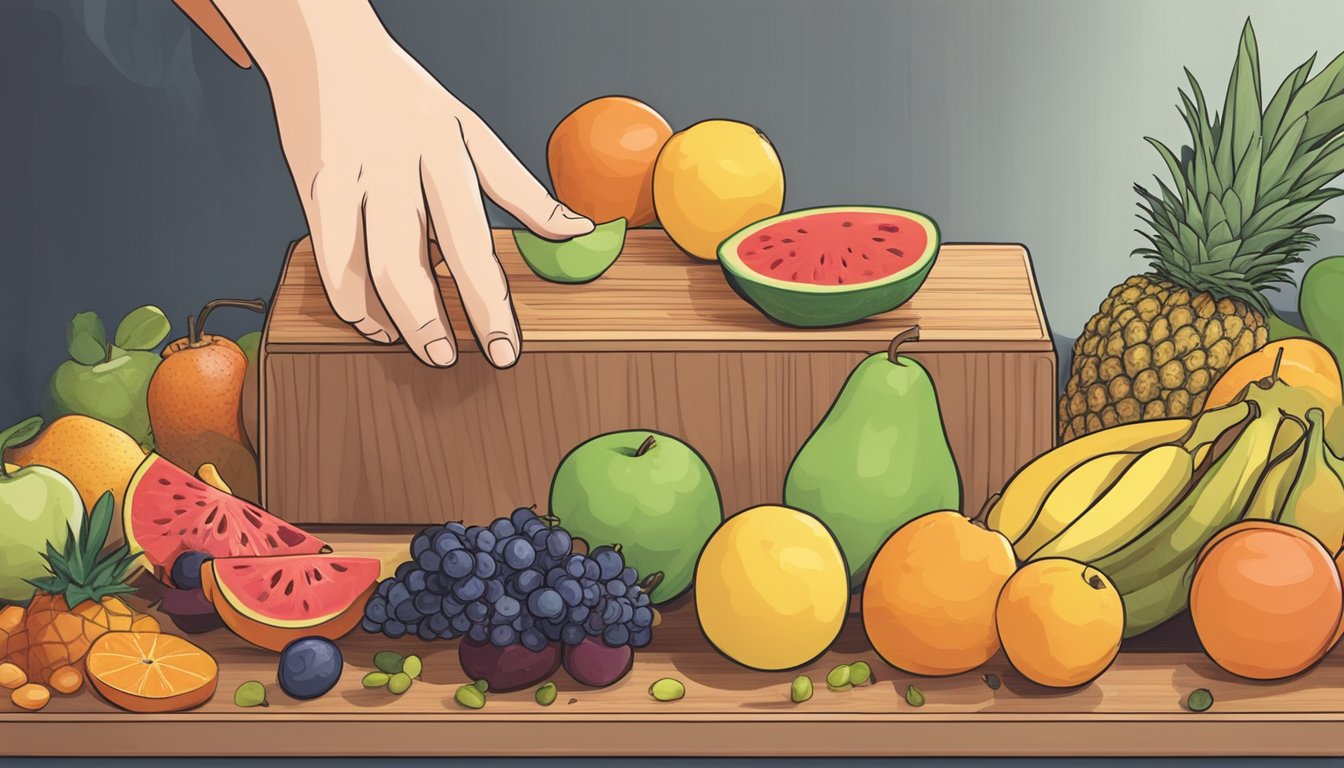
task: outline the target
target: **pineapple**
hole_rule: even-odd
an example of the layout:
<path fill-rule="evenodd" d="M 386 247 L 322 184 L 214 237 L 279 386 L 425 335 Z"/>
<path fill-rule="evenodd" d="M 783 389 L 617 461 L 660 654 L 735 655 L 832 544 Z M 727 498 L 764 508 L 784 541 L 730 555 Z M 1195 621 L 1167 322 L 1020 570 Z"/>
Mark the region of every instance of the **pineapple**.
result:
<path fill-rule="evenodd" d="M 135 591 L 124 582 L 136 559 L 125 544 L 107 553 L 102 552 L 111 526 L 114 509 L 113 496 L 108 492 L 94 505 L 89 521 L 77 535 L 72 534 L 61 553 L 49 545 L 46 557 L 51 575 L 32 581 L 38 591 L 19 618 L 10 607 L 8 616 L 0 616 L 0 632 L 4 632 L 4 658 L 23 668 L 32 682 L 45 683 L 58 668 L 81 661 L 95 639 L 110 630 L 158 631 L 159 626 L 153 617 L 135 611 L 116 595 Z"/>
<path fill-rule="evenodd" d="M 1344 54 L 1309 79 L 1315 56 L 1293 71 L 1262 108 L 1258 51 L 1249 19 L 1244 28 L 1221 115 L 1210 116 L 1200 85 L 1187 70 L 1192 95 L 1180 91 L 1183 115 L 1192 137 L 1179 158 L 1161 142 L 1149 138 L 1172 175 L 1174 189 L 1158 178 L 1159 195 L 1135 184 L 1148 246 L 1133 252 L 1149 260 L 1150 274 L 1132 276 L 1112 289 L 1075 343 L 1070 377 L 1059 404 L 1059 436 L 1062 442 L 1119 423 L 1198 414 L 1213 383 L 1238 358 L 1268 343 L 1270 307 L 1264 293 L 1292 280 L 1290 268 L 1318 238 L 1306 230 L 1335 220 L 1316 209 L 1344 191 L 1324 186 L 1344 170 Z"/>

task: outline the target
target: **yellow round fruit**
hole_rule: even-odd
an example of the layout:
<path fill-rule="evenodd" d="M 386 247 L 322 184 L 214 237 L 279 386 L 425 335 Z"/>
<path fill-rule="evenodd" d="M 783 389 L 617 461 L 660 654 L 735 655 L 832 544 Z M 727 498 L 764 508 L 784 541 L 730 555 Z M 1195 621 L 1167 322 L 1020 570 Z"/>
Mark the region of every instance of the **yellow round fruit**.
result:
<path fill-rule="evenodd" d="M 784 198 L 784 173 L 775 149 L 766 136 L 753 126 L 729 120 L 706 120 L 671 136 L 659 153 L 653 172 L 653 200 L 657 218 L 671 239 L 688 254 L 704 260 L 716 260 L 718 245 L 743 227 L 781 212 Z"/>
<path fill-rule="evenodd" d="M 835 537 L 816 517 L 792 508 L 768 505 L 751 508 L 725 520 L 706 543 L 696 567 L 695 590 L 697 616 L 705 636 L 716 649 L 739 664 L 758 670 L 785 670 L 805 664 L 820 656 L 839 636 L 848 609 L 850 589 L 847 567 Z"/>
<path fill-rule="evenodd" d="M 1123 601 L 1112 583 L 1103 573 L 1083 563 L 1063 558 L 1046 558 L 1028 563 L 1009 579 L 998 599 L 996 617 L 1001 643 L 1010 663 L 1026 678 L 1044 686 L 1064 688 L 1080 686 L 1094 679 L 1107 669 L 1117 656 L 1124 630 L 1125 619 Z"/>
<path fill-rule="evenodd" d="M 881 547 L 870 566 L 862 595 L 862 612 L 865 631 L 876 652 L 888 663 L 910 673 L 937 676 L 957 674 L 976 668 L 998 653 L 999 641 L 995 626 L 995 605 L 998 594 L 1015 570 L 1016 562 L 1011 544 L 1003 535 L 972 522 L 958 511 L 937 511 L 917 517 L 896 530 Z"/>
<path fill-rule="evenodd" d="M 145 457 L 145 453 L 135 439 L 114 426 L 84 415 L 73 414 L 54 419 L 33 441 L 6 451 L 5 460 L 21 466 L 36 465 L 48 466 L 68 478 L 78 491 L 87 510 L 91 510 L 103 492 L 112 491 L 118 511 L 130 479 Z M 111 542 L 120 539 L 119 526 L 114 526 Z"/>

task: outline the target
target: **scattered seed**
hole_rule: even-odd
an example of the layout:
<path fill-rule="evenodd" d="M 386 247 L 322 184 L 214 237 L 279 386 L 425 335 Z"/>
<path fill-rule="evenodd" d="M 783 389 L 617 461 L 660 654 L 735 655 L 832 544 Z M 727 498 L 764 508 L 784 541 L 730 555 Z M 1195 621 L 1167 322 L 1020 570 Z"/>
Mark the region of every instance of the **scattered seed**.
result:
<path fill-rule="evenodd" d="M 569 699 L 567 703 L 569 704 L 573 704 L 578 702 L 578 699 L 573 697 Z"/>
<path fill-rule="evenodd" d="M 53 672 L 48 681 L 51 688 L 60 693 L 68 695 L 76 693 L 84 686 L 84 675 L 80 669 L 72 665 L 64 665 Z"/>
<path fill-rule="evenodd" d="M 857 686 L 875 682 L 875 677 L 872 672 L 870 666 L 865 662 L 859 661 L 850 665 L 849 675 L 851 684 Z"/>
<path fill-rule="evenodd" d="M 13 690 L 11 697 L 12 703 L 25 710 L 36 711 L 43 709 L 50 702 L 50 691 L 44 686 L 33 683 L 27 683 Z"/>
<path fill-rule="evenodd" d="M 1207 689 L 1201 688 L 1193 691 L 1189 694 L 1186 704 L 1189 709 L 1194 712 L 1203 712 L 1209 709 L 1214 702 L 1213 694 Z"/>
<path fill-rule="evenodd" d="M 486 679 L 479 679 L 474 681 L 473 685 L 480 693 L 484 694 L 488 692 L 489 685 Z"/>
<path fill-rule="evenodd" d="M 673 701 L 683 698 L 685 691 L 684 685 L 679 681 L 673 678 L 663 678 L 656 681 L 650 686 L 649 691 L 650 695 L 656 700 L 661 701 Z"/>
<path fill-rule="evenodd" d="M 379 670 L 390 675 L 403 671 L 404 658 L 400 653 L 393 651 L 384 651 L 376 654 L 373 658 L 374 666 Z"/>
<path fill-rule="evenodd" d="M 850 665 L 839 665 L 834 668 L 828 673 L 826 678 L 827 686 L 833 690 L 847 690 L 852 686 L 850 678 Z"/>
<path fill-rule="evenodd" d="M 401 671 L 414 679 L 420 678 L 423 666 L 421 659 L 415 655 L 408 655 L 405 659 L 402 666 Z"/>
<path fill-rule="evenodd" d="M 406 692 L 412 686 L 412 677 L 404 671 L 393 675 L 388 679 L 387 687 L 390 692 L 396 695 L 400 695 Z"/>
<path fill-rule="evenodd" d="M 791 687 L 791 694 L 790 698 L 793 703 L 801 703 L 810 700 L 813 694 L 813 684 L 810 678 L 805 675 L 799 675 L 793 681 Z"/>
<path fill-rule="evenodd" d="M 485 703 L 485 693 L 479 689 L 476 685 L 463 685 L 456 690 L 454 698 L 457 703 L 462 706 L 471 709 L 480 709 L 484 707 Z"/>
<path fill-rule="evenodd" d="M 246 681 L 236 689 L 234 699 L 236 706 L 243 707 L 268 706 L 266 691 L 264 685 L 257 681 Z"/>
<path fill-rule="evenodd" d="M 388 685 L 391 675 L 385 672 L 377 671 L 367 673 L 363 678 L 361 682 L 364 688 L 382 688 Z"/>
<path fill-rule="evenodd" d="M 999 690 L 1002 684 L 1000 679 L 997 675 L 990 673 L 983 676 L 983 680 L 988 687 L 992 690 Z"/>
<path fill-rule="evenodd" d="M 922 691 L 913 685 L 909 685 L 906 690 L 905 695 L 906 702 L 911 706 L 916 707 L 922 707 L 925 703 L 925 697 Z"/>
<path fill-rule="evenodd" d="M 0 687 L 8 689 L 16 689 L 26 684 L 28 680 L 26 673 L 22 668 L 15 664 L 6 662 L 7 663 L 0 663 Z"/>
<path fill-rule="evenodd" d="M 554 703 L 557 697 L 557 686 L 552 682 L 548 682 L 537 688 L 534 696 L 536 703 L 542 706 L 549 706 Z"/>

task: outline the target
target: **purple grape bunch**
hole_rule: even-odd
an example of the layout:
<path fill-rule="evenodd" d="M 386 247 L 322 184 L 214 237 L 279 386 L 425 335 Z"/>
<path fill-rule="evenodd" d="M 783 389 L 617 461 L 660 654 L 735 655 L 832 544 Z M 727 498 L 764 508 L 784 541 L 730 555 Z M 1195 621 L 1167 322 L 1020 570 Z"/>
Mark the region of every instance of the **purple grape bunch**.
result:
<path fill-rule="evenodd" d="M 505 647 L 517 644 L 537 653 L 555 641 L 574 647 L 592 637 L 613 648 L 646 646 L 651 642 L 654 613 L 648 594 L 657 585 L 657 575 L 642 582 L 637 571 L 627 566 L 618 546 L 599 546 L 586 554 L 574 551 L 572 537 L 554 518 L 538 516 L 532 508 L 523 507 L 484 526 L 464 526 L 460 521 L 426 527 L 412 538 L 409 560 L 399 565 L 393 576 L 381 581 L 365 608 L 361 626 L 366 631 L 396 638 L 411 634 L 424 640 L 466 638 L 473 642 Z"/>

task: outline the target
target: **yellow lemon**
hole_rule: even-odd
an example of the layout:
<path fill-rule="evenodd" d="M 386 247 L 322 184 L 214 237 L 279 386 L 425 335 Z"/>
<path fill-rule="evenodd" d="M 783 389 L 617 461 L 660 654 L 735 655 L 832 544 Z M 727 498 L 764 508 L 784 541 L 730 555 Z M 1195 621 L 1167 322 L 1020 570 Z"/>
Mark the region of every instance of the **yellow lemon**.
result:
<path fill-rule="evenodd" d="M 846 564 L 833 534 L 816 518 L 799 510 L 778 506 L 757 506 L 726 519 L 706 543 L 696 567 L 695 588 L 697 615 L 705 636 L 722 654 L 747 667 L 763 670 L 783 670 L 806 664 L 824 653 L 839 635 L 848 609 L 850 586 Z"/>
<path fill-rule="evenodd" d="M 1085 564 L 1065 558 L 1047 558 L 1028 563 L 1011 576 L 999 596 L 996 611 L 996 621 L 1003 650 L 1014 667 L 1027 678 L 1039 684 L 1054 687 L 1074 687 L 1089 682 L 1104 672 L 1117 656 L 1124 630 L 1124 609 L 1122 600 L 1114 586 L 1103 573 Z"/>
<path fill-rule="evenodd" d="M 753 126 L 729 120 L 706 120 L 671 136 L 659 153 L 653 172 L 653 200 L 657 218 L 671 239 L 688 254 L 704 260 L 715 260 L 719 243 L 745 226 L 781 212 L 784 198 L 784 174 L 778 155 L 767 137 Z"/>

